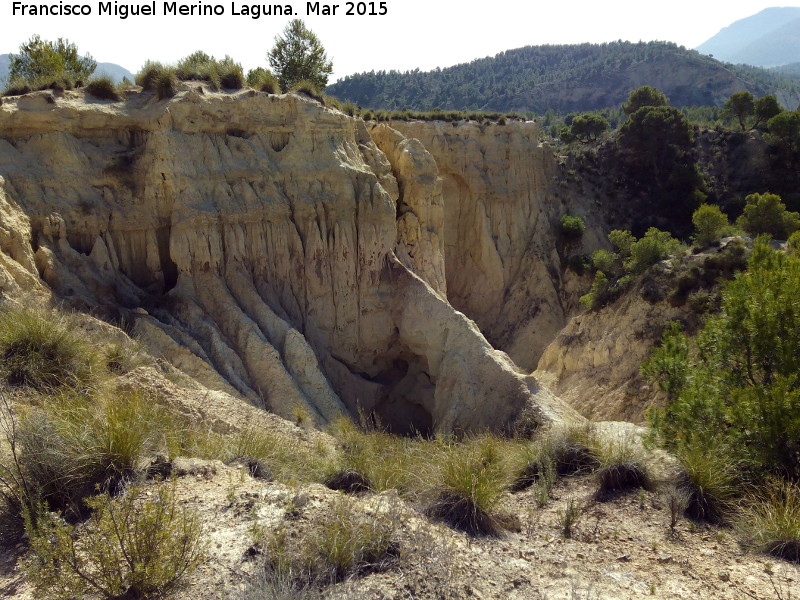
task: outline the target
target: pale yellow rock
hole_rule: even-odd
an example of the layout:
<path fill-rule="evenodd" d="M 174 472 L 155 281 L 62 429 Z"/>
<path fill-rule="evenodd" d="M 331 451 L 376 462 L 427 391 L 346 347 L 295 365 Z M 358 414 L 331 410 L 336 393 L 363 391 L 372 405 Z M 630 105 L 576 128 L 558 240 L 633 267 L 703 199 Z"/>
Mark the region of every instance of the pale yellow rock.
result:
<path fill-rule="evenodd" d="M 582 214 L 591 222 L 584 250 L 588 252 L 599 247 L 591 217 L 584 206 L 561 195 L 555 181 L 558 171 L 552 151 L 539 143 L 537 125 L 532 122 L 512 122 L 505 126 L 470 122 L 397 122 L 390 124 L 406 137 L 417 139 L 434 158 L 443 182 L 444 216 L 444 250 L 447 279 L 447 296 L 451 304 L 474 320 L 493 345 L 506 351 L 517 364 L 529 370 L 534 369 L 542 352 L 577 307 L 575 294 L 565 293 L 568 275 L 557 247 L 560 217 L 565 214 Z M 386 125 L 381 125 L 372 130 L 376 138 L 385 137 Z"/>
<path fill-rule="evenodd" d="M 295 95 L 277 96 L 249 91 L 199 94 L 190 90 L 164 102 L 149 94 L 133 94 L 126 102 L 84 102 L 82 94 L 69 92 L 58 98 L 47 93 L 4 101 L 0 109 L 0 175 L 30 225 L 29 251 L 43 280 L 66 302 L 130 321 L 145 343 L 214 391 L 238 394 L 285 417 L 303 408 L 319 425 L 344 412 L 373 414 L 398 431 L 503 429 L 527 406 L 543 423 L 568 410 L 487 343 L 478 327 L 447 304 L 447 216 L 436 162 L 419 141 L 407 139 L 386 127 L 375 132 L 377 145 L 363 122 Z M 497 265 L 520 252 L 519 232 L 503 236 L 499 254 L 494 240 L 478 239 L 475 252 L 486 255 L 487 280 L 497 276 Z M 536 409 L 539 398 L 556 408 Z M 488 171 L 508 165 L 493 159 Z M 463 289 L 470 274 L 462 273 L 459 286 Z M 488 305 L 499 300 L 496 293 L 483 301 Z"/>
<path fill-rule="evenodd" d="M 615 420 L 645 423 L 647 408 L 663 406 L 664 398 L 658 387 L 645 381 L 640 374 L 640 366 L 650 355 L 653 347 L 659 342 L 661 332 L 670 321 L 691 318 L 693 313 L 685 306 L 673 306 L 666 300 L 652 303 L 642 298 L 642 282 L 640 281 L 615 302 L 596 311 L 590 311 L 572 318 L 544 352 L 534 374 L 557 395 L 585 416 L 595 420 Z"/>

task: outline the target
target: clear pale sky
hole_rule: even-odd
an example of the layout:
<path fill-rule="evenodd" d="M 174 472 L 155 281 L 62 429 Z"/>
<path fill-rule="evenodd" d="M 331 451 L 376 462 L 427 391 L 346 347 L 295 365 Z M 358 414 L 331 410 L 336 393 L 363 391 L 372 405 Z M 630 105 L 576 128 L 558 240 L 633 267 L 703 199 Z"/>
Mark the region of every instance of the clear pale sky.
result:
<path fill-rule="evenodd" d="M 527 45 L 613 41 L 619 39 L 635 41 L 666 40 L 694 48 L 731 23 L 770 6 L 800 6 L 797 2 L 784 3 L 756 0 L 650 2 L 639 0 L 486 0 L 480 1 L 386 0 L 387 16 L 344 16 L 345 2 L 341 3 L 336 16 L 306 16 L 306 0 L 285 0 L 321 39 L 335 65 L 332 81 L 348 74 L 376 69 L 428 69 L 444 67 Z M 0 53 L 13 52 L 35 32 L 47 40 L 65 36 L 99 61 L 116 63 L 134 72 L 148 59 L 172 62 L 198 49 L 219 57 L 228 54 L 248 68 L 266 64 L 265 54 L 291 17 L 268 16 L 255 20 L 246 16 L 232 16 L 231 0 L 203 0 L 224 7 L 227 16 L 163 16 L 163 0 L 156 0 L 157 16 L 130 17 L 125 21 L 112 16 L 98 16 L 98 0 L 29 0 L 32 4 L 85 2 L 93 8 L 93 16 L 66 17 L 12 16 L 12 0 L 0 0 Z M 129 0 L 129 5 L 147 3 L 151 0 Z M 254 0 L 235 0 L 237 8 Z M 197 5 L 198 0 L 183 0 L 184 5 Z"/>

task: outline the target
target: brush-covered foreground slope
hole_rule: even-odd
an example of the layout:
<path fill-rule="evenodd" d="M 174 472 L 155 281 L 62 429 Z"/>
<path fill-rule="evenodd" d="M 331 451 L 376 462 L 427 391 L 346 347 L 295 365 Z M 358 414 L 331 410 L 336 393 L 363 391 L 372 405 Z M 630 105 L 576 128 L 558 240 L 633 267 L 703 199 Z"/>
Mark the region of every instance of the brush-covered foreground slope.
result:
<path fill-rule="evenodd" d="M 460 302 L 466 302 L 464 281 L 486 279 L 491 284 L 472 289 L 488 324 L 497 316 L 492 304 L 520 285 L 538 311 L 522 306 L 514 317 L 519 326 L 546 331 L 525 350 L 532 367 L 554 330 L 568 318 L 560 298 L 560 259 L 556 249 L 558 219 L 569 208 L 547 194 L 553 157 L 536 142 L 536 125 L 470 127 L 462 168 L 483 153 L 493 177 L 508 179 L 501 201 L 477 185 L 475 173 L 464 174 L 456 194 L 449 179 L 444 188 L 434 158 L 422 144 L 382 124 L 371 131 L 364 122 L 295 95 L 276 96 L 250 91 L 218 95 L 194 83 L 170 101 L 158 101 L 152 93 L 133 93 L 121 102 L 97 102 L 76 91 L 57 96 L 48 91 L 5 100 L 0 108 L 0 199 L 14 226 L 7 226 L 4 259 L 10 264 L 4 294 L 18 294 L 40 276 L 55 294 L 72 305 L 125 322 L 149 347 L 209 387 L 244 397 L 286 417 L 302 406 L 321 424 L 343 413 L 373 413 L 396 431 L 503 429 L 527 408 L 542 422 L 572 418 L 574 414 L 488 343 L 476 325 L 448 303 L 448 279 L 453 277 Z M 448 241 L 457 237 L 454 231 L 473 232 L 470 264 L 447 264 Z M 446 138 L 454 128 L 438 125 L 431 136 Z M 528 273 L 523 264 L 551 265 Z M 519 148 L 515 155 L 502 151 L 509 143 Z"/>
<path fill-rule="evenodd" d="M 795 106 L 800 100 L 800 88 L 797 83 L 761 69 L 735 67 L 668 42 L 620 42 L 602 44 L 532 46 L 506 51 L 495 56 L 429 72 L 413 71 L 409 72 L 383 71 L 357 74 L 345 78 L 328 87 L 328 93 L 369 108 L 406 110 L 454 109 L 459 110 L 531 111 L 541 114 L 550 109 L 562 112 L 595 110 L 610 107 L 619 107 L 631 91 L 643 85 L 650 85 L 662 90 L 675 106 L 708 105 L 721 106 L 733 92 L 748 90 L 758 96 L 774 93 L 785 106 Z"/>

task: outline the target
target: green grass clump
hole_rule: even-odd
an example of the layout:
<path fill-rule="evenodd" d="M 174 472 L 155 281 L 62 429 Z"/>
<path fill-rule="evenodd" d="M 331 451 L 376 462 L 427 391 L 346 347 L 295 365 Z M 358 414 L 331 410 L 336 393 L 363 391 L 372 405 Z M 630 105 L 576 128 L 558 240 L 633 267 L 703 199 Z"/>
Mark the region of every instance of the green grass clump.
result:
<path fill-rule="evenodd" d="M 142 86 L 144 91 L 155 92 L 160 100 L 171 98 L 177 93 L 178 80 L 175 68 L 170 66 L 164 65 L 158 62 L 147 61 L 140 72 L 136 76 L 136 84 Z"/>
<path fill-rule="evenodd" d="M 376 430 L 363 431 L 349 419 L 343 417 L 330 425 L 329 432 L 341 442 L 341 447 L 337 457 L 326 466 L 325 484 L 336 489 L 343 489 L 357 492 L 370 490 L 378 493 L 390 489 L 397 489 L 400 494 L 406 496 L 413 495 L 416 482 L 412 481 L 413 463 L 415 458 L 426 445 L 426 441 L 404 438 Z"/>
<path fill-rule="evenodd" d="M 272 533 L 266 540 L 268 570 L 276 574 L 278 581 L 289 582 L 289 586 L 297 590 L 313 586 L 323 586 L 368 573 L 383 571 L 397 563 L 399 546 L 396 539 L 400 521 L 390 507 L 385 510 L 377 510 L 372 514 L 366 514 L 345 497 L 336 500 L 326 513 L 312 522 L 310 529 L 302 536 L 290 536 L 285 528 Z"/>
<path fill-rule="evenodd" d="M 79 528 L 70 525 L 52 513 L 44 513 L 34 525 L 29 524 L 30 553 L 25 565 L 26 575 L 43 597 L 64 600 L 97 593 L 104 598 L 134 598 L 145 599 L 166 598 L 178 590 L 182 582 L 199 566 L 203 559 L 200 524 L 197 515 L 180 507 L 173 487 L 161 485 L 148 497 L 140 487 L 130 487 L 117 499 L 106 493 L 86 500 L 93 512 L 88 521 Z"/>
<path fill-rule="evenodd" d="M 599 465 L 595 450 L 596 440 L 596 435 L 592 427 L 588 425 L 568 426 L 552 430 L 542 442 L 554 465 L 557 476 L 566 476 L 593 472 Z"/>
<path fill-rule="evenodd" d="M 158 409 L 135 393 L 89 399 L 77 397 L 51 398 L 40 406 L 31 407 L 17 421 L 16 416 L 7 417 L 5 430 L 7 441 L 16 450 L 12 460 L 0 463 L 0 486 L 7 497 L 15 499 L 12 503 L 17 510 L 25 511 L 40 504 L 71 517 L 81 517 L 85 512 L 84 499 L 96 493 L 98 489 L 116 491 L 127 480 L 132 478 L 143 459 L 154 453 L 163 440 L 163 419 Z"/>
<path fill-rule="evenodd" d="M 800 488 L 798 484 L 784 481 L 774 484 L 767 488 L 760 499 L 745 509 L 739 521 L 738 528 L 746 542 L 761 551 L 792 562 L 800 563 Z"/>
<path fill-rule="evenodd" d="M 134 340 L 128 339 L 119 339 L 111 342 L 103 346 L 101 353 L 102 361 L 108 371 L 113 374 L 120 375 L 127 373 L 152 362 L 139 343 Z"/>
<path fill-rule="evenodd" d="M 88 341 L 72 316 L 61 312 L 32 308 L 16 308 L 5 307 L 0 312 L 0 375 L 9 385 L 29 387 L 41 392 L 69 392 L 83 394 L 91 393 L 99 384 L 102 370 L 99 353 Z"/>
<path fill-rule="evenodd" d="M 42 76 L 28 79 L 20 77 L 11 79 L 7 84 L 3 92 L 3 96 L 17 96 L 26 94 L 34 91 L 51 90 L 57 92 L 61 92 L 74 89 L 83 85 L 83 81 L 78 81 L 64 73 L 50 76 Z"/>
<path fill-rule="evenodd" d="M 443 462 L 436 481 L 433 500 L 429 503 L 425 513 L 430 517 L 442 521 L 454 528 L 474 536 L 499 536 L 505 526 L 505 519 L 497 511 L 502 496 L 509 486 L 509 478 L 506 466 L 501 457 L 502 443 L 498 438 L 486 435 L 448 447 L 441 458 Z"/>
<path fill-rule="evenodd" d="M 510 488 L 511 492 L 519 492 L 527 489 L 535 485 L 546 485 L 548 494 L 555 480 L 556 470 L 552 454 L 547 446 L 539 441 L 526 445 L 518 455 L 517 465 L 513 469 L 513 479 Z"/>
<path fill-rule="evenodd" d="M 627 491 L 638 489 L 645 489 L 650 490 L 654 488 L 654 483 L 642 449 L 631 435 L 626 435 L 621 437 L 613 437 L 605 439 L 599 438 L 594 450 L 598 463 L 596 475 L 598 485 L 596 496 L 599 500 L 607 500 Z"/>
<path fill-rule="evenodd" d="M 179 61 L 175 69 L 176 76 L 180 81 L 192 80 L 207 81 L 214 90 L 221 88 L 228 89 L 241 89 L 245 84 L 244 72 L 240 64 L 235 62 L 231 57 L 227 56 L 220 60 L 201 51 L 197 51 Z"/>
<path fill-rule="evenodd" d="M 104 100 L 118 101 L 120 100 L 120 96 L 114 83 L 109 76 L 102 76 L 90 80 L 85 87 L 86 92 L 96 98 Z"/>
<path fill-rule="evenodd" d="M 294 84 L 288 91 L 294 93 L 304 95 L 325 105 L 325 98 L 318 88 L 311 81 L 305 80 L 301 80 Z"/>
<path fill-rule="evenodd" d="M 9 80 L 3 92 L 3 96 L 20 96 L 29 93 L 34 89 L 28 80 L 23 78 L 14 78 Z"/>
<path fill-rule="evenodd" d="M 227 463 L 242 459 L 249 460 L 251 464 L 257 464 L 264 474 L 268 473 L 277 480 L 285 483 L 319 481 L 323 478 L 323 464 L 326 457 L 317 451 L 307 448 L 302 445 L 289 443 L 286 437 L 258 429 L 251 428 L 217 440 L 218 446 L 212 449 L 209 457 L 220 459 Z"/>
<path fill-rule="evenodd" d="M 280 85 L 275 75 L 270 71 L 261 67 L 258 67 L 249 71 L 247 75 L 247 84 L 255 90 L 271 94 L 276 94 L 280 93 Z"/>
<path fill-rule="evenodd" d="M 678 487 L 686 492 L 688 497 L 685 515 L 691 519 L 713 523 L 725 523 L 729 518 L 739 494 L 740 486 L 736 464 L 729 453 L 722 447 L 693 445 L 685 444 L 676 453 L 680 466 L 680 474 L 678 480 Z"/>

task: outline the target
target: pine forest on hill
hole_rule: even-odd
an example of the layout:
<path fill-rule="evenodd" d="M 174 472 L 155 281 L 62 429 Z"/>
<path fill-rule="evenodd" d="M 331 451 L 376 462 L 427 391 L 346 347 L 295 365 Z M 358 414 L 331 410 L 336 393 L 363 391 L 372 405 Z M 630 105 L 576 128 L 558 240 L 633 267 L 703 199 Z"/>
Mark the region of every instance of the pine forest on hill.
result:
<path fill-rule="evenodd" d="M 775 94 L 785 106 L 796 106 L 800 99 L 800 80 L 797 76 L 744 65 L 730 65 L 669 42 L 617 42 L 596 44 L 528 46 L 447 68 L 426 72 L 376 71 L 349 76 L 328 87 L 328 93 L 365 107 L 395 110 L 473 110 L 533 112 L 543 113 L 549 109 L 561 112 L 593 110 L 619 106 L 631 90 L 644 85 L 651 85 L 664 91 L 674 106 L 721 106 L 733 92 L 747 90 L 756 95 Z"/>

